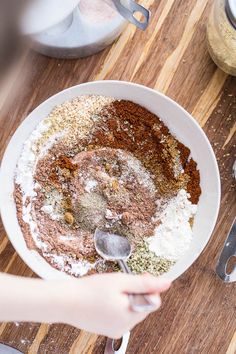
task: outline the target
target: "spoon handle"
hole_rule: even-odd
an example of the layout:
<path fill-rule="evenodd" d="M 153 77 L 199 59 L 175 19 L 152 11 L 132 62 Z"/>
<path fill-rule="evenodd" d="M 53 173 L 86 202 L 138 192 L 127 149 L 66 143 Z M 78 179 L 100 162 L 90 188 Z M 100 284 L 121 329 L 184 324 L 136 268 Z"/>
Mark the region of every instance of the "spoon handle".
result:
<path fill-rule="evenodd" d="M 129 298 L 131 309 L 136 312 L 148 312 L 152 311 L 156 309 L 156 305 L 152 302 L 149 295 L 141 294 L 128 294 Z M 126 262 L 122 260 L 119 260 L 118 263 L 121 269 L 124 273 L 132 274 L 132 273 Z"/>

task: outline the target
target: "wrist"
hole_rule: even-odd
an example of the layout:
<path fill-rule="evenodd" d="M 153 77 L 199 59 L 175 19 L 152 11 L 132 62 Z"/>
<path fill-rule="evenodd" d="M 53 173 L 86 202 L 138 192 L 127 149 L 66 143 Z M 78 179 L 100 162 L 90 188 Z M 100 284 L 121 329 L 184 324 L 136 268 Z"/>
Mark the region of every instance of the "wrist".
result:
<path fill-rule="evenodd" d="M 50 284 L 52 294 L 51 297 L 52 301 L 50 301 L 52 305 L 51 318 L 51 322 L 56 323 L 62 323 L 66 324 L 71 323 L 73 318 L 79 317 L 78 313 L 82 310 L 83 305 L 82 304 L 82 299 L 80 285 L 80 280 L 69 279 L 62 281 L 51 281 Z"/>

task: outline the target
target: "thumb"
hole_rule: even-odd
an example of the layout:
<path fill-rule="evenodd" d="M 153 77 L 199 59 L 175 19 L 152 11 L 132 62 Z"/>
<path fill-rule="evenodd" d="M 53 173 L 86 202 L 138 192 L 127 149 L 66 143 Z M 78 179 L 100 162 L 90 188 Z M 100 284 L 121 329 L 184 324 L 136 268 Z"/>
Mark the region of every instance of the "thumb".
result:
<path fill-rule="evenodd" d="M 164 291 L 168 290 L 172 282 L 168 280 L 163 278 L 157 277 L 155 277 L 149 274 L 145 274 L 143 275 L 124 275 L 124 277 L 122 287 L 123 292 L 128 293 L 134 293 L 138 294 L 147 293 L 160 293 Z"/>

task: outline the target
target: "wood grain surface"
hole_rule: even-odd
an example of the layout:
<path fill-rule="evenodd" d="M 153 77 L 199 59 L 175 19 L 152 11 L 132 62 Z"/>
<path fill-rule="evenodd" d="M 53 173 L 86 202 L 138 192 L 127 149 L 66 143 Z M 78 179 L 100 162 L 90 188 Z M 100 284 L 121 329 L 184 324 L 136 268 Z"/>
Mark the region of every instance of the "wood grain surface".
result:
<path fill-rule="evenodd" d="M 236 79 L 225 74 L 215 66 L 208 54 L 206 44 L 206 23 L 212 1 L 200 0 L 144 0 L 140 2 L 152 10 L 151 24 L 145 32 L 141 32 L 130 25 L 113 45 L 95 56 L 78 60 L 58 60 L 45 57 L 29 51 L 22 59 L 9 86 L 0 93 L 0 151 L 1 157 L 11 136 L 22 120 L 40 103 L 52 95 L 63 89 L 83 82 L 101 79 L 114 79 L 131 81 L 143 84 L 161 91 L 175 100 L 194 116 L 203 128 L 210 140 L 216 154 L 220 169 L 222 185 L 222 199 L 220 213 L 216 227 L 208 246 L 189 270 L 175 282 L 170 291 L 163 296 L 163 305 L 160 311 L 152 315 L 133 330 L 127 354 L 236 354 L 236 284 L 223 284 L 214 273 L 216 262 L 231 224 L 236 214 L 235 187 L 231 171 L 235 157 L 236 105 Z M 0 341 L 16 347 L 24 353 L 37 354 L 103 354 L 105 339 L 65 325 L 10 323 L 2 323 L 0 327 Z M 0 225 L 0 271 L 26 276 L 34 276 L 16 253 L 8 240 L 2 225 Z"/>

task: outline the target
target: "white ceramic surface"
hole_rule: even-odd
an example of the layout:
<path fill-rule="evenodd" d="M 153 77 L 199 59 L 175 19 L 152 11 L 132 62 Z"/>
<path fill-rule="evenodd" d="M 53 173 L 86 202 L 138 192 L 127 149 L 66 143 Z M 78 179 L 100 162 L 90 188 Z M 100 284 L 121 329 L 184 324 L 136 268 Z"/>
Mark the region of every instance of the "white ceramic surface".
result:
<path fill-rule="evenodd" d="M 26 10 L 22 19 L 21 28 L 24 34 L 30 35 L 42 32 L 56 25 L 70 15 L 76 7 L 79 4 L 80 0 L 32 0 Z"/>
<path fill-rule="evenodd" d="M 5 152 L 1 167 L 0 176 L 0 206 L 2 219 L 7 233 L 13 245 L 20 256 L 31 269 L 41 277 L 47 279 L 68 277 L 63 273 L 58 271 L 53 268 L 35 251 L 31 251 L 27 248 L 16 217 L 16 209 L 12 195 L 14 186 L 13 183 L 14 171 L 24 142 L 38 123 L 47 116 L 54 106 L 82 94 L 96 94 L 126 99 L 136 102 L 158 115 L 169 128 L 172 133 L 183 143 L 191 149 L 192 156 L 198 164 L 200 170 L 202 194 L 200 198 L 198 210 L 195 220 L 193 230 L 194 234 L 192 243 L 190 248 L 183 258 L 177 262 L 167 274 L 170 279 L 174 280 L 190 267 L 203 250 L 209 240 L 216 222 L 220 203 L 220 178 L 216 159 L 211 146 L 206 136 L 198 124 L 184 109 L 171 99 L 158 92 L 143 86 L 126 82 L 114 81 L 97 81 L 72 87 L 61 92 L 51 97 L 40 105 L 32 112 L 28 116 L 19 127 L 13 136 Z"/>

